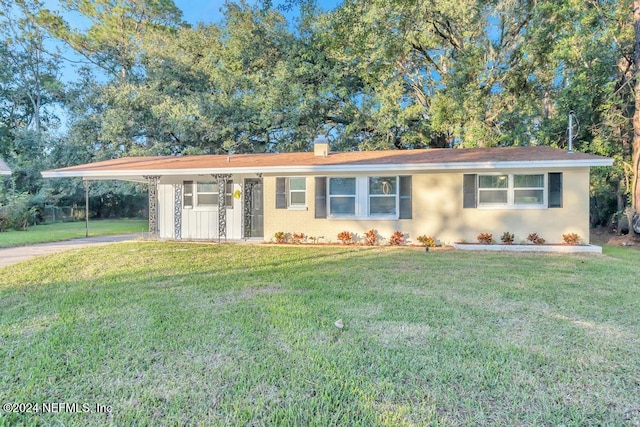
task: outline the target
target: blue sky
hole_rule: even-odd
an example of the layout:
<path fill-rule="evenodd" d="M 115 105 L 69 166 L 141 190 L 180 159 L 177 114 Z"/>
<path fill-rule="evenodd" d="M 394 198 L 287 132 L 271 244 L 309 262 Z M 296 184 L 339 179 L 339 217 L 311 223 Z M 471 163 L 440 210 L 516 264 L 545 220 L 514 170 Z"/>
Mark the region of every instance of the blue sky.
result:
<path fill-rule="evenodd" d="M 239 0 L 174 0 L 174 4 L 183 12 L 183 19 L 191 24 L 206 23 L 217 23 L 221 21 L 222 17 L 221 10 L 226 2 L 236 2 Z M 343 2 L 341 0 L 317 0 L 318 5 L 322 10 L 327 11 L 333 9 Z M 65 18 L 74 26 L 82 28 L 85 21 L 78 15 L 68 13 L 64 13 Z M 44 0 L 43 2 L 46 7 L 52 10 L 60 10 L 60 0 Z M 258 0 L 246 0 L 248 4 L 256 4 Z M 278 0 L 274 0 L 274 4 L 278 5 Z M 290 17 L 294 14 L 284 14 Z"/>
<path fill-rule="evenodd" d="M 220 22 L 222 15 L 220 11 L 227 0 L 174 0 L 174 2 L 178 8 L 182 10 L 183 14 L 183 19 L 188 22 L 194 24 L 201 22 Z M 341 3 L 341 0 L 318 0 L 318 5 L 324 10 L 331 10 Z M 256 0 L 248 0 L 248 4 L 255 4 Z"/>

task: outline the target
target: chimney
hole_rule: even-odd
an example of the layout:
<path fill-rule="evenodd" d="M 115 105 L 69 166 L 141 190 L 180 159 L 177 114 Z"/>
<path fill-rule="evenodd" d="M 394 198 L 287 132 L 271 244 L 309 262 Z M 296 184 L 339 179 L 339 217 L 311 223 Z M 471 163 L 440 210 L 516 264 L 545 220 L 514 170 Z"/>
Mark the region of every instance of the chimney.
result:
<path fill-rule="evenodd" d="M 314 155 L 316 156 L 327 157 L 329 154 L 329 145 L 330 147 L 329 140 L 324 136 L 317 136 L 314 141 Z"/>

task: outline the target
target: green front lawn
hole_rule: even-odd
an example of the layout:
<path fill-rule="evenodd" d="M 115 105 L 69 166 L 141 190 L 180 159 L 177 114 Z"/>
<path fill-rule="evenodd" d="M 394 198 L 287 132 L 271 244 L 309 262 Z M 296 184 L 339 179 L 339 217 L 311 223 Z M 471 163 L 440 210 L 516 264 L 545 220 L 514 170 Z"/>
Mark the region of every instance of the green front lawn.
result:
<path fill-rule="evenodd" d="M 41 243 L 68 240 L 76 238 L 84 238 L 86 234 L 85 222 L 69 222 L 65 223 L 59 223 L 33 226 L 29 227 L 27 231 L 16 231 L 0 232 L 0 248 L 7 247 L 20 246 Z M 142 233 L 148 231 L 148 220 L 139 220 L 124 219 L 120 220 L 89 220 L 89 237 L 105 235 L 137 233 Z"/>
<path fill-rule="evenodd" d="M 59 402 L 88 404 L 92 413 L 0 414 L 0 424 L 38 423 L 46 425 L 426 425 L 637 425 L 640 421 L 640 251 L 629 249 L 604 256 L 576 256 L 425 251 L 407 248 L 300 247 L 134 242 L 63 253 L 0 269 L 0 402 Z M 97 404 L 112 407 L 108 415 L 93 412 Z M 343 319 L 344 330 L 333 325 L 336 319 Z"/>

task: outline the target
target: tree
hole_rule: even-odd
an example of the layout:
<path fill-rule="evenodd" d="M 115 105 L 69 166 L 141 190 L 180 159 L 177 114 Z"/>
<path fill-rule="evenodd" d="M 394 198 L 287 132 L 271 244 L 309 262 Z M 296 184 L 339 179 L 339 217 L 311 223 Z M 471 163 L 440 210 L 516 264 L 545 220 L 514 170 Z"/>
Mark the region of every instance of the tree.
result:
<path fill-rule="evenodd" d="M 79 52 L 100 64 L 109 64 L 108 68 L 128 71 L 111 74 L 111 78 L 99 84 L 94 81 L 84 89 L 94 93 L 91 103 L 81 102 L 78 107 L 87 109 L 86 113 L 72 114 L 71 126 L 93 122 L 100 142 L 94 146 L 103 151 L 109 147 L 111 155 L 206 153 L 306 150 L 316 135 L 324 130 L 325 123 L 345 118 L 342 98 L 351 101 L 351 92 L 338 84 L 346 80 L 340 63 L 329 59 L 324 51 L 325 46 L 308 19 L 301 23 L 296 32 L 292 31 L 282 14 L 276 10 L 264 10 L 241 2 L 226 5 L 224 22 L 220 25 L 157 25 L 128 35 L 135 39 L 135 52 L 110 56 L 110 43 L 95 41 L 92 49 Z M 43 12 L 38 15 L 50 29 L 73 45 L 75 33 L 51 13 Z M 99 110 L 99 114 L 90 113 L 91 109 Z M 77 44 L 79 49 L 84 49 L 85 44 Z M 89 37 L 89 31 L 82 37 Z"/>
<path fill-rule="evenodd" d="M 634 39 L 634 48 L 635 84 L 634 90 L 635 110 L 633 118 L 633 128 L 634 130 L 632 156 L 632 169 L 633 177 L 631 186 L 632 208 L 633 214 L 630 219 L 630 224 L 635 232 L 640 235 L 640 221 L 639 217 L 640 211 L 640 0 L 634 0 L 633 5 Z"/>
<path fill-rule="evenodd" d="M 0 127 L 0 152 L 12 166 L 13 174 L 11 178 L 13 191 L 20 194 L 25 193 L 35 198 L 41 190 L 42 180 L 39 172 L 49 165 L 46 155 L 53 139 L 49 131 L 57 126 L 57 118 L 53 112 L 61 100 L 64 89 L 58 78 L 60 67 L 58 57 L 45 53 L 46 35 L 35 22 L 32 10 L 41 6 L 39 0 L 21 0 L 14 2 L 0 0 L 0 50 L 4 59 L 0 74 L 0 109 L 3 123 Z"/>
<path fill-rule="evenodd" d="M 0 49 L 6 62 L 3 71 L 3 90 L 4 122 L 10 127 L 26 126 L 36 132 L 43 130 L 43 119 L 50 123 L 55 118 L 48 108 L 60 100 L 63 88 L 58 78 L 60 63 L 56 55 L 48 55 L 45 50 L 45 35 L 35 22 L 30 11 L 41 6 L 39 0 L 20 0 L 16 2 L 0 0 Z"/>
<path fill-rule="evenodd" d="M 355 64 L 356 71 L 373 91 L 376 122 L 387 125 L 384 133 L 396 134 L 395 139 L 441 147 L 460 143 L 464 146 L 520 145 L 531 143 L 545 110 L 537 100 L 544 98 L 545 88 L 552 79 L 544 65 L 554 42 L 548 38 L 554 31 L 546 25 L 553 22 L 549 17 L 557 3 L 548 1 L 530 2 L 465 0 L 461 2 L 416 0 L 359 2 L 347 1 L 333 15 L 332 31 L 335 35 L 335 55 Z"/>
<path fill-rule="evenodd" d="M 38 14 L 39 22 L 54 35 L 65 42 L 74 50 L 111 76 L 117 76 L 123 83 L 134 77 L 134 71 L 139 62 L 139 56 L 143 50 L 143 41 L 148 32 L 170 30 L 180 25 L 182 13 L 171 0 L 60 0 L 63 11 L 79 14 L 90 22 L 89 28 L 84 31 L 70 26 L 59 12 L 40 8 Z"/>

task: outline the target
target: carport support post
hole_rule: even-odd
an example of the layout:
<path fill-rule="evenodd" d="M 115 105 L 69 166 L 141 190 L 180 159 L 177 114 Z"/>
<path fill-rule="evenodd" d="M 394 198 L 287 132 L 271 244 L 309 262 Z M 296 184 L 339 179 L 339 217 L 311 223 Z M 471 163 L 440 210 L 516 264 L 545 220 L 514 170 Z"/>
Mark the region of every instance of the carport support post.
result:
<path fill-rule="evenodd" d="M 216 180 L 218 187 L 218 243 L 224 237 L 225 242 L 227 239 L 227 231 L 226 208 L 226 184 L 227 180 L 231 178 L 231 174 L 217 174 L 212 176 L 217 179 Z"/>
<path fill-rule="evenodd" d="M 85 195 L 85 237 L 88 238 L 89 236 L 89 181 L 85 179 L 84 178 L 83 185 L 84 183 Z"/>
<path fill-rule="evenodd" d="M 158 227 L 157 204 L 157 197 L 158 183 L 160 176 L 144 176 L 148 183 L 148 188 L 149 232 L 149 237 L 157 237 L 158 233 Z"/>

